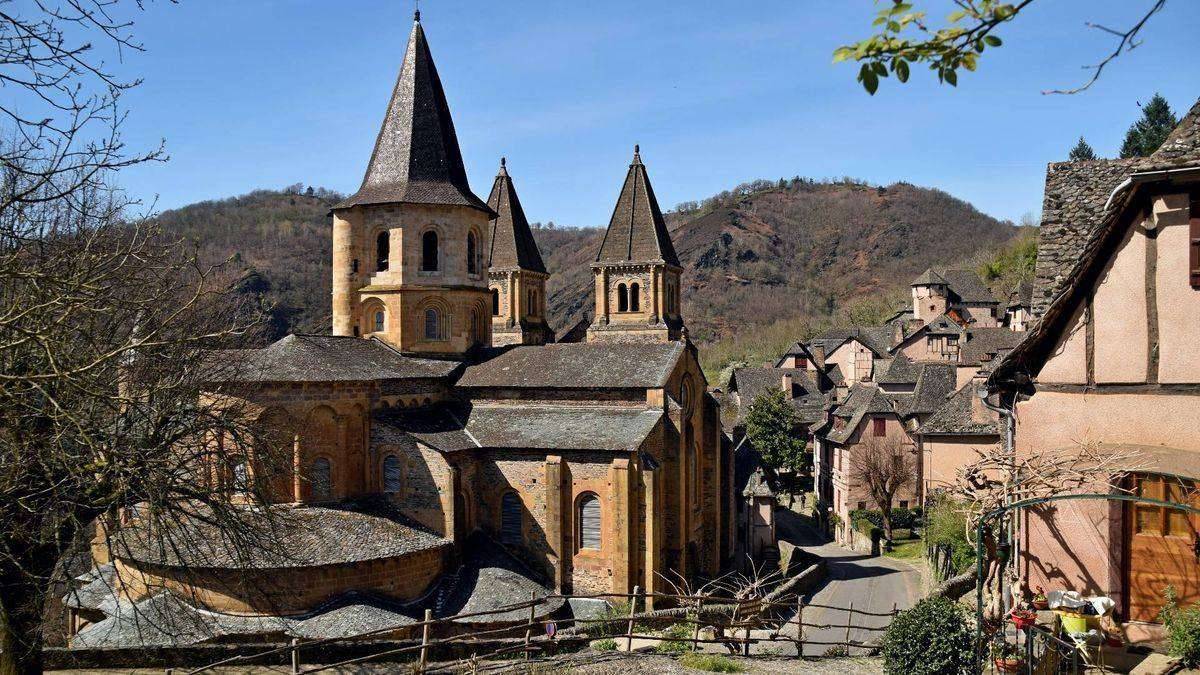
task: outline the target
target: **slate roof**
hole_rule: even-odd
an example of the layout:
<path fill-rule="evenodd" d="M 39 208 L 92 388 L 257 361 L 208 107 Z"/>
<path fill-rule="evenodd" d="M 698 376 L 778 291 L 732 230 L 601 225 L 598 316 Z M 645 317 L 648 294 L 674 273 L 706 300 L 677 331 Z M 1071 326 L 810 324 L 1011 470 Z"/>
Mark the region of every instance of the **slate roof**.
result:
<path fill-rule="evenodd" d="M 792 375 L 794 395 L 787 397 L 803 424 L 813 424 L 824 420 L 823 408 L 828 398 L 821 390 L 811 372 L 801 369 L 772 367 L 774 368 L 739 368 L 734 370 L 730 378 L 730 392 L 736 391 L 738 395 L 738 420 L 743 421 L 750 406 L 761 393 L 767 390 L 781 388 L 783 375 L 788 374 Z"/>
<path fill-rule="evenodd" d="M 536 346 L 521 346 L 509 349 L 479 364 L 468 367 L 457 383 L 458 387 L 476 388 L 600 389 L 627 388 L 637 389 L 663 387 L 687 347 L 683 342 L 660 343 L 571 343 Z"/>
<path fill-rule="evenodd" d="M 83 629 L 71 641 L 71 648 L 169 647 L 253 637 L 261 640 L 284 635 L 310 639 L 348 638 L 376 631 L 401 628 L 417 622 L 414 610 L 383 598 L 352 592 L 336 598 L 309 614 L 293 617 L 232 615 L 203 610 L 168 592 L 163 592 L 135 603 L 124 602 L 103 620 Z"/>
<path fill-rule="evenodd" d="M 461 364 L 455 361 L 419 358 L 402 354 L 378 339 L 342 336 L 292 334 L 287 336 L 264 348 L 255 350 L 219 350 L 212 353 L 209 366 L 211 373 L 209 377 L 214 381 L 265 382 L 319 382 L 406 379 L 439 379 L 449 377 Z"/>
<path fill-rule="evenodd" d="M 809 341 L 810 346 L 817 346 L 822 348 L 826 357 L 847 341 L 851 339 L 855 339 L 871 350 L 877 356 L 886 356 L 892 345 L 893 331 L 892 326 L 860 326 L 847 329 L 832 329 Z"/>
<path fill-rule="evenodd" d="M 496 215 L 491 221 L 491 247 L 488 266 L 494 269 L 516 268 L 546 273 L 546 268 L 518 197 L 512 180 L 507 171 L 505 159 L 501 158 L 500 168 L 487 202 Z"/>
<path fill-rule="evenodd" d="M 974 415 L 972 409 L 975 385 L 968 383 L 948 397 L 920 427 L 917 433 L 924 435 L 999 435 L 999 424 L 994 415 L 985 409 L 986 416 L 982 415 L 978 416 Z"/>
<path fill-rule="evenodd" d="M 918 364 L 902 354 L 897 354 L 894 358 L 877 361 L 875 367 L 874 381 L 882 385 L 916 384 L 921 369 Z"/>
<path fill-rule="evenodd" d="M 1007 307 L 1011 309 L 1015 307 L 1030 307 L 1033 293 L 1033 285 L 1031 281 L 1027 280 L 1022 280 L 1013 291 L 1009 293 Z"/>
<path fill-rule="evenodd" d="M 1003 378 L 1034 354 L 1044 354 L 1047 344 L 1055 338 L 1073 307 L 1070 293 L 1089 272 L 1104 261 L 1098 259 L 1117 223 L 1138 190 L 1138 185 L 1164 178 L 1163 170 L 1200 169 L 1200 104 L 1198 100 L 1170 134 L 1161 148 L 1148 158 L 1052 163 L 1047 168 L 1045 196 L 1032 301 L 1032 313 L 1040 319 L 1026 337 L 993 370 L 988 382 Z"/>
<path fill-rule="evenodd" d="M 997 353 L 1010 349 L 1020 342 L 1025 336 L 1025 332 L 1017 332 L 1005 327 L 970 328 L 966 334 L 967 338 L 965 343 L 960 345 L 959 365 L 965 366 L 972 365 L 980 365 L 994 358 Z"/>
<path fill-rule="evenodd" d="M 69 591 L 62 599 L 63 604 L 67 607 L 78 609 L 100 610 L 110 614 L 121 600 L 116 588 L 116 569 L 112 563 L 105 563 L 94 568 L 87 574 L 75 579 L 82 585 Z"/>
<path fill-rule="evenodd" d="M 945 403 L 947 396 L 953 392 L 956 382 L 956 365 L 952 363 L 922 363 L 914 391 L 901 413 L 906 416 L 932 413 Z"/>
<path fill-rule="evenodd" d="M 236 534 L 207 521 L 205 507 L 197 507 L 194 515 L 184 516 L 168 529 L 145 526 L 127 526 L 121 530 L 114 547 L 116 557 L 167 566 L 206 569 L 275 569 L 335 565 L 398 557 L 416 552 L 450 545 L 449 541 L 401 521 L 400 516 L 386 517 L 337 508 L 275 505 L 267 512 L 244 509 Z"/>
<path fill-rule="evenodd" d="M 842 428 L 831 428 L 826 434 L 827 438 L 836 443 L 844 443 L 852 436 L 864 417 L 869 414 L 897 414 L 893 403 L 876 385 L 858 383 L 852 386 L 845 401 L 833 411 L 833 416 L 846 420 Z"/>
<path fill-rule="evenodd" d="M 663 411 L 634 407 L 599 406 L 477 404 L 472 406 L 442 406 L 406 411 L 380 411 L 375 414 L 372 435 L 373 444 L 400 444 L 410 438 L 443 452 L 451 452 L 481 447 L 488 448 L 554 450 L 629 450 L 638 448 L 663 417 Z"/>
<path fill-rule="evenodd" d="M 596 263 L 630 262 L 662 262 L 677 267 L 681 266 L 656 199 L 645 168 L 641 160 L 639 149 L 635 146 L 634 156 L 596 259 Z"/>
<path fill-rule="evenodd" d="M 554 591 L 534 573 L 500 545 L 478 531 L 468 539 L 464 548 L 464 564 L 454 576 L 443 598 L 439 603 L 439 615 L 448 616 L 486 611 L 529 601 L 533 592 L 541 599 L 551 595 Z M 489 624 L 520 621 L 528 621 L 530 613 L 528 607 L 501 613 L 455 619 L 456 623 L 470 624 L 477 623 Z M 555 598 L 538 606 L 535 611 L 535 619 L 548 616 L 559 610 L 566 602 L 561 598 Z"/>
<path fill-rule="evenodd" d="M 948 286 L 951 292 L 958 297 L 963 303 L 974 304 L 999 302 L 994 295 L 982 281 L 974 270 L 966 269 L 943 268 L 928 268 L 910 286 L 921 286 L 938 284 Z"/>
<path fill-rule="evenodd" d="M 333 208 L 340 209 L 358 205 L 393 203 L 408 203 L 467 206 L 490 213 L 490 209 L 470 189 L 448 104 L 418 15 L 411 32 L 402 65 L 361 186 L 357 192 Z"/>

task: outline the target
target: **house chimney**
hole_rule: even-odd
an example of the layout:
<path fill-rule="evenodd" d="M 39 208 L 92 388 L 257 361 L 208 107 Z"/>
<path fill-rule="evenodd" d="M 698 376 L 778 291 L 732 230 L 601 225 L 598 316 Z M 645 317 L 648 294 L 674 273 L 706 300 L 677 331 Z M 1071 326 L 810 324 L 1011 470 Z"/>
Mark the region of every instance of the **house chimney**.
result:
<path fill-rule="evenodd" d="M 781 378 L 781 390 L 790 398 L 792 397 L 793 387 L 793 377 L 791 373 L 784 373 Z"/>

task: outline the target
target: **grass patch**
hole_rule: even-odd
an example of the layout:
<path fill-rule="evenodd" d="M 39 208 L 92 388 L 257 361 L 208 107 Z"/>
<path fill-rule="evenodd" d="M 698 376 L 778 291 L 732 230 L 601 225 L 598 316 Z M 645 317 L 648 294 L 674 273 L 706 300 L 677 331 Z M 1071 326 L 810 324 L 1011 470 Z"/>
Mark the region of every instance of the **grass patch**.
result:
<path fill-rule="evenodd" d="M 733 673 L 742 672 L 742 668 L 732 660 L 722 655 L 717 654 L 695 653 L 689 652 L 679 658 L 679 663 L 685 667 L 709 672 L 726 673 Z"/>
<path fill-rule="evenodd" d="M 918 539 L 912 539 L 905 541 L 893 541 L 893 550 L 885 553 L 885 556 L 900 559 L 916 559 L 922 556 L 924 552 L 924 548 L 922 540 Z"/>
<path fill-rule="evenodd" d="M 662 635 L 664 639 L 656 646 L 655 651 L 661 654 L 666 654 L 677 655 L 687 653 L 690 649 L 690 642 L 684 642 L 683 639 L 690 639 L 692 632 L 691 626 L 687 624 L 680 623 L 672 625 L 663 631 Z"/>
<path fill-rule="evenodd" d="M 595 641 L 592 645 L 593 648 L 598 651 L 615 651 L 617 648 L 617 644 L 613 638 L 605 638 L 600 640 Z"/>

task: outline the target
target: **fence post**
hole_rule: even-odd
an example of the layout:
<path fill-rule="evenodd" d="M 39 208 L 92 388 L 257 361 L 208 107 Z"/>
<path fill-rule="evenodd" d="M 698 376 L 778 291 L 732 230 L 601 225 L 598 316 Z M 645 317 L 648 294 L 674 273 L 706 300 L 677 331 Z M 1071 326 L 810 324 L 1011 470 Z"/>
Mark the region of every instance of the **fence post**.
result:
<path fill-rule="evenodd" d="M 432 620 L 432 609 L 426 609 L 424 613 L 424 620 L 422 632 L 422 640 L 419 659 L 418 671 L 424 673 L 428 658 L 428 647 L 430 631 L 430 624 Z"/>
<path fill-rule="evenodd" d="M 299 638 L 292 638 L 291 643 L 291 675 L 298 675 L 300 663 L 298 646 L 299 642 Z"/>
<path fill-rule="evenodd" d="M 640 586 L 635 585 L 631 599 L 627 629 L 627 645 L 626 652 L 632 652 L 632 643 L 634 631 L 634 618 L 636 611 L 638 597 L 640 594 Z"/>
<path fill-rule="evenodd" d="M 804 643 L 802 615 L 803 609 L 803 596 L 798 595 L 797 598 L 796 624 L 797 632 L 797 644 L 796 642 L 797 657 L 803 657 L 803 651 Z"/>
<path fill-rule="evenodd" d="M 537 599 L 537 592 L 531 589 L 530 594 L 531 604 L 529 614 L 529 620 L 525 636 L 524 648 L 525 658 L 527 661 L 530 657 L 530 646 L 533 627 L 536 615 Z"/>
<path fill-rule="evenodd" d="M 696 607 L 696 622 L 693 631 L 693 652 L 698 651 L 699 647 L 698 642 L 700 627 L 702 609 L 703 597 L 698 597 Z"/>
<path fill-rule="evenodd" d="M 848 605 L 847 614 L 847 624 L 844 642 L 847 656 L 850 656 L 850 642 L 851 628 L 853 619 L 854 605 L 852 600 Z"/>

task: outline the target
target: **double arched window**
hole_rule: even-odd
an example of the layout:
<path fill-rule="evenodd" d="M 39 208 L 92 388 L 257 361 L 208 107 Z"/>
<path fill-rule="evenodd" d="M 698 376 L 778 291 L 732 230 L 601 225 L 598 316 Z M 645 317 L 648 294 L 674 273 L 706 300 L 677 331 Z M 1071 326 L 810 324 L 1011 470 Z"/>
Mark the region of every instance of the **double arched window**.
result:
<path fill-rule="evenodd" d="M 629 304 L 631 312 L 640 312 L 640 288 L 638 283 L 632 283 L 630 287 L 630 291 Z"/>
<path fill-rule="evenodd" d="M 382 480 L 383 492 L 390 494 L 395 494 L 401 492 L 401 463 L 398 457 L 394 455 L 388 455 L 384 460 L 382 466 Z"/>
<path fill-rule="evenodd" d="M 473 231 L 468 233 L 467 242 L 467 270 L 469 274 L 475 275 L 479 273 L 478 247 L 476 235 Z"/>
<path fill-rule="evenodd" d="M 515 492 L 508 492 L 502 497 L 501 506 L 501 541 L 506 544 L 519 544 L 523 542 L 522 525 L 522 506 L 519 498 Z"/>
<path fill-rule="evenodd" d="M 428 272 L 435 272 L 439 270 L 439 245 L 437 232 L 433 230 L 428 230 L 422 236 L 422 244 L 421 271 Z"/>
<path fill-rule="evenodd" d="M 594 493 L 587 493 L 580 498 L 577 508 L 578 536 L 578 548 L 598 550 L 601 548 L 601 506 L 599 498 Z"/>
<path fill-rule="evenodd" d="M 385 271 L 389 268 L 390 248 L 390 236 L 387 230 L 378 233 L 376 240 L 376 271 Z"/>
<path fill-rule="evenodd" d="M 315 459 L 312 465 L 310 481 L 311 485 L 312 497 L 314 501 L 325 501 L 331 499 L 333 494 L 332 475 L 332 469 L 330 460 L 323 457 Z"/>
<path fill-rule="evenodd" d="M 629 311 L 629 301 L 628 288 L 623 282 L 617 285 L 617 312 L 625 312 Z"/>
<path fill-rule="evenodd" d="M 624 282 L 617 285 L 617 312 L 636 312 L 640 311 L 640 288 L 639 284 L 635 282 L 627 286 Z"/>

